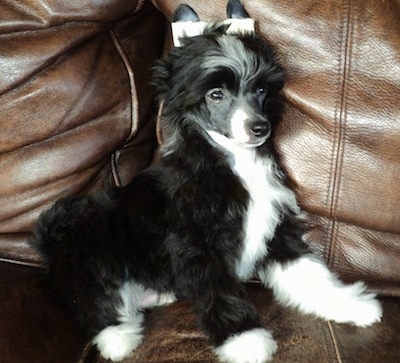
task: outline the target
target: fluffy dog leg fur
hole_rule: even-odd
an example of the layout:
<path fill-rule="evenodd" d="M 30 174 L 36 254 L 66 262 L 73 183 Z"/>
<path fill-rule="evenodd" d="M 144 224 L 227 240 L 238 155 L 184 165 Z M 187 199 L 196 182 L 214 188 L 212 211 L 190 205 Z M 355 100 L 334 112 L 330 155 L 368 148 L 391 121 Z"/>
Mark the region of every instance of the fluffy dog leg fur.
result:
<path fill-rule="evenodd" d="M 272 288 L 275 296 L 283 305 L 298 308 L 301 312 L 315 315 L 327 320 L 331 320 L 341 323 L 351 323 L 358 326 L 365 327 L 381 320 L 382 309 L 374 294 L 366 293 L 364 284 L 360 282 L 349 285 L 343 284 L 334 274 L 329 271 L 325 265 L 314 256 L 307 255 L 292 262 L 284 263 L 274 262 L 267 268 L 259 273 L 260 278 L 268 287 Z"/>
<path fill-rule="evenodd" d="M 92 341 L 97 347 L 104 358 L 117 362 L 122 360 L 130 355 L 134 349 L 138 347 L 142 340 L 142 331 L 143 315 L 138 306 L 145 291 L 141 286 L 131 282 L 127 282 L 120 288 L 119 292 L 122 302 L 121 306 L 118 309 L 118 320 L 121 324 L 108 326 L 95 336 Z M 151 305 L 156 305 L 152 303 Z"/>

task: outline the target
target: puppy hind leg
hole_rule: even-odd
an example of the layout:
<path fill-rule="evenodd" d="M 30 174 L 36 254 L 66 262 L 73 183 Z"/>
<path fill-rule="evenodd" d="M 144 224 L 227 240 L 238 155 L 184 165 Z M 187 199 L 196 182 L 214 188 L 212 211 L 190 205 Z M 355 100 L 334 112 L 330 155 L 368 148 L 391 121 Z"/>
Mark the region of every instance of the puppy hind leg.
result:
<path fill-rule="evenodd" d="M 246 294 L 239 294 L 235 295 L 226 295 L 215 298 L 213 303 L 208 310 L 203 310 L 202 317 L 203 326 L 206 328 L 215 345 L 214 351 L 221 362 L 230 363 L 264 363 L 271 360 L 278 347 L 272 335 L 259 321 L 255 307 L 248 299 Z M 236 289 L 229 289 L 233 293 Z"/>
<path fill-rule="evenodd" d="M 311 255 L 305 255 L 290 262 L 273 262 L 259 272 L 259 276 L 265 285 L 273 289 L 274 294 L 278 301 L 284 305 L 298 308 L 301 312 L 310 313 L 327 320 L 331 320 L 341 323 L 351 323 L 355 325 L 364 327 L 380 321 L 382 313 L 381 305 L 376 299 L 374 294 L 365 292 L 365 286 L 362 282 L 346 285 L 339 280 L 336 275 L 329 271 L 322 261 Z"/>
<path fill-rule="evenodd" d="M 140 310 L 140 301 L 137 299 L 144 289 L 140 286 L 132 282 L 125 282 L 119 290 L 119 295 L 122 303 L 116 308 L 117 319 L 120 324 L 111 325 L 106 327 L 95 336 L 92 341 L 98 348 L 103 358 L 118 362 L 128 357 L 140 344 L 142 340 L 143 322 L 143 314 Z"/>
<path fill-rule="evenodd" d="M 221 269 L 219 278 L 215 272 L 207 274 L 206 269 L 196 275 L 203 276 L 204 280 L 195 282 L 191 279 L 193 292 L 186 294 L 194 303 L 194 310 L 199 313 L 201 324 L 214 346 L 214 351 L 221 362 L 230 363 L 264 363 L 270 361 L 277 348 L 277 344 L 269 331 L 262 326 L 255 307 L 249 298 L 245 287 L 231 274 L 227 273 L 225 269 Z M 200 272 L 201 267 L 195 269 Z M 193 268 L 193 265 L 185 270 Z"/>

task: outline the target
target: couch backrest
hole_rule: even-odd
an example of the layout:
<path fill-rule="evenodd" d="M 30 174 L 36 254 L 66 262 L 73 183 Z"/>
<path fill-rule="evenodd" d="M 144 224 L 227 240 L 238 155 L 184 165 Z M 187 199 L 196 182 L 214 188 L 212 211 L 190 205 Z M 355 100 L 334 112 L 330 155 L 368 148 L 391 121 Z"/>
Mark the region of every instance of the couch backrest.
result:
<path fill-rule="evenodd" d="M 333 1 L 256 0 L 243 2 L 251 16 L 257 20 L 259 34 L 273 43 L 288 75 L 288 83 L 284 90 L 286 109 L 283 121 L 275 135 L 277 149 L 310 226 L 306 236 L 309 243 L 344 280 L 366 279 L 370 288 L 383 294 L 400 296 L 400 121 L 400 8 L 397 0 Z M 149 69 L 162 50 L 165 27 L 164 17 L 154 9 L 149 1 L 108 0 L 100 3 L 87 0 L 77 2 L 22 0 L 16 6 L 0 0 L 0 230 L 0 260 L 37 265 L 38 257 L 26 244 L 33 224 L 41 211 L 62 196 L 102 189 L 106 183 L 124 184 L 151 161 L 154 148 L 154 123 L 151 115 L 154 110 L 148 86 Z M 226 0 L 186 0 L 206 20 L 224 19 Z M 181 0 L 153 0 L 168 19 Z"/>

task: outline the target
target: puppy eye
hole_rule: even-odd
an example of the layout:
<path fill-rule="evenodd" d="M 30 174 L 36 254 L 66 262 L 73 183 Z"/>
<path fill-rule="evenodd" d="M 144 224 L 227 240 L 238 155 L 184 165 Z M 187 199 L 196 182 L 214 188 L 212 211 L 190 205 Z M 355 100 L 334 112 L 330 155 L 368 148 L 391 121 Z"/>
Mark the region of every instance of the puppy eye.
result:
<path fill-rule="evenodd" d="M 224 95 L 223 91 L 219 90 L 215 90 L 210 93 L 209 96 L 213 101 L 218 102 L 222 101 L 224 99 L 225 95 Z"/>
<path fill-rule="evenodd" d="M 262 95 L 264 95 L 268 93 L 267 88 L 260 86 L 256 89 L 257 94 Z"/>

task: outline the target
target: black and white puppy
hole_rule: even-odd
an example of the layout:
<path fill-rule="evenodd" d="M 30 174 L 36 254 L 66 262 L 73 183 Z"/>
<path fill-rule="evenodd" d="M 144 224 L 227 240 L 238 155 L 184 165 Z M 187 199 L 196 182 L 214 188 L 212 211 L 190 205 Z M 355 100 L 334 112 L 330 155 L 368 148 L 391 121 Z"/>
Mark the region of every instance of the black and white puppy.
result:
<path fill-rule="evenodd" d="M 325 319 L 367 326 L 381 319 L 381 307 L 374 295 L 366 293 L 362 282 L 344 286 L 317 257 L 313 256 L 302 238 L 302 231 L 296 219 L 299 212 L 294 193 L 284 184 L 282 174 L 276 163 L 270 134 L 279 117 L 280 106 L 279 93 L 284 81 L 283 71 L 276 62 L 271 48 L 249 31 L 229 33 L 230 23 L 223 22 L 204 26 L 200 35 L 179 37 L 180 44 L 154 68 L 154 83 L 159 101 L 163 104 L 160 119 L 164 142 L 160 150 L 159 162 L 137 176 L 111 200 L 105 196 L 71 197 L 59 201 L 39 218 L 32 243 L 42 254 L 47 264 L 49 280 L 53 289 L 64 304 L 72 310 L 104 358 L 119 361 L 130 355 L 142 340 L 143 310 L 179 299 L 189 299 L 199 316 L 201 326 L 215 347 L 215 352 L 220 361 L 232 363 L 257 363 L 269 361 L 278 347 L 270 332 L 261 324 L 255 308 L 248 296 L 243 282 L 256 274 L 273 293 L 279 302 Z M 230 18 L 246 18 L 247 14 L 239 2 L 230 0 L 227 5 Z M 181 6 L 175 14 L 175 20 L 198 20 L 196 13 L 187 6 Z"/>

